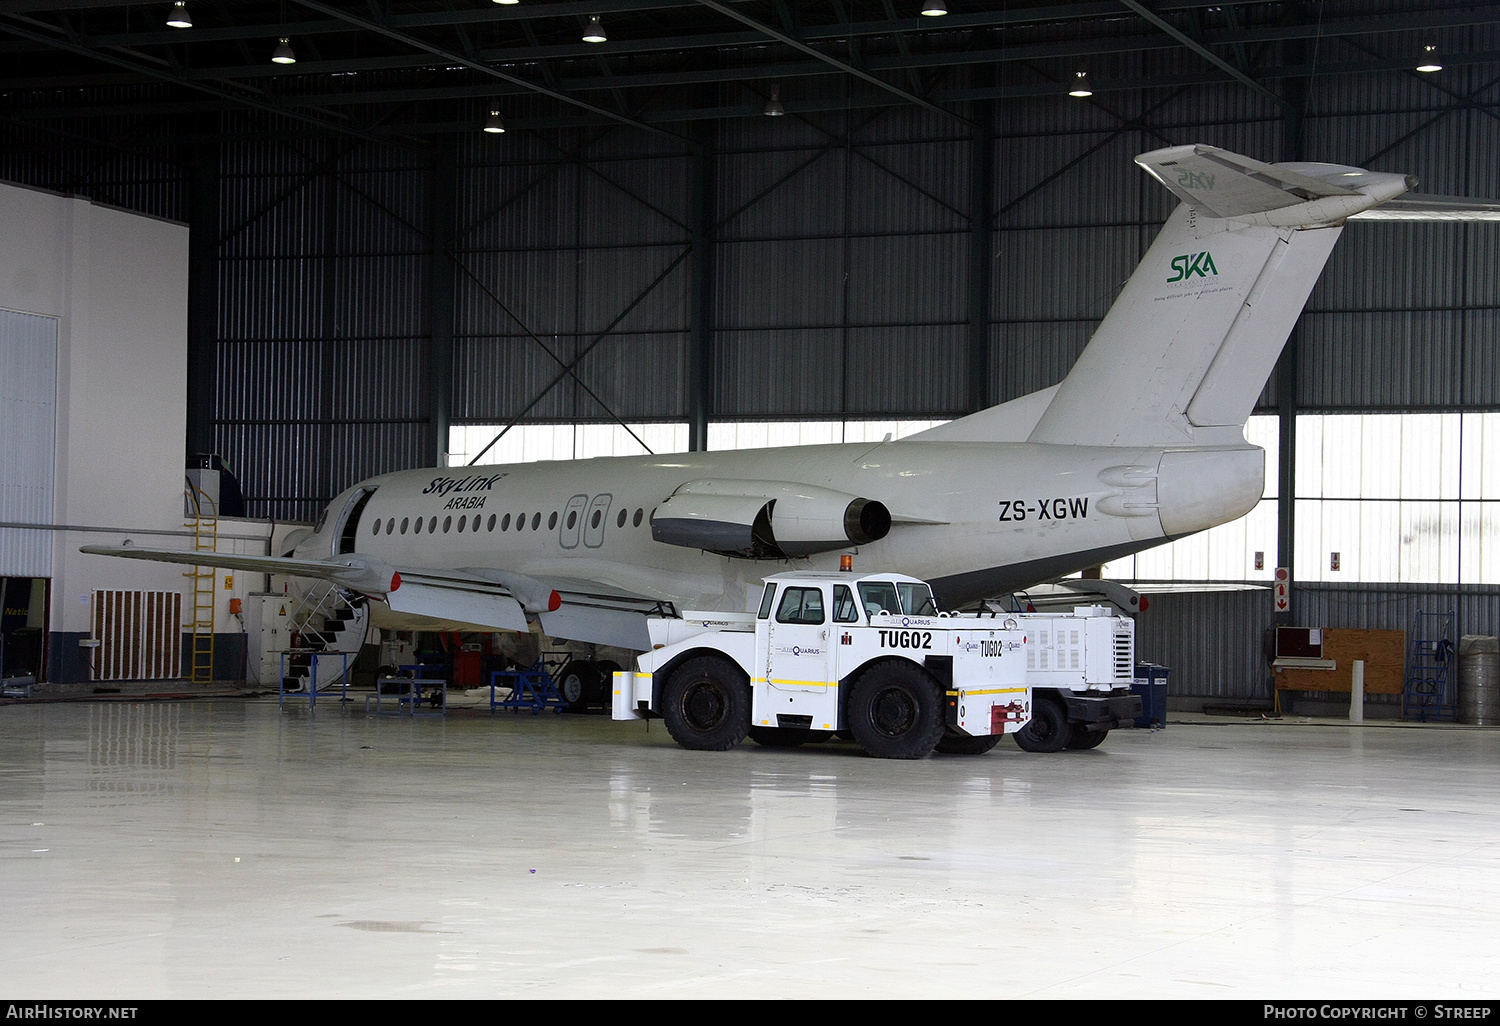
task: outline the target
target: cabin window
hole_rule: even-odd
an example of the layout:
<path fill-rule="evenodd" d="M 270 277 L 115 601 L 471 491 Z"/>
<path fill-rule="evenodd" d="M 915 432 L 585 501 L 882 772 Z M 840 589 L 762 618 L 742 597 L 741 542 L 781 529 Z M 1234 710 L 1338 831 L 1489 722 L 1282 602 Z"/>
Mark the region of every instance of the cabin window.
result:
<path fill-rule="evenodd" d="M 590 524 L 592 528 L 596 529 L 599 527 L 602 517 L 601 511 L 596 509 L 593 513 Z"/>
<path fill-rule="evenodd" d="M 436 531 L 437 519 L 435 515 L 429 519 L 428 528 L 428 533 L 435 533 Z"/>
<path fill-rule="evenodd" d="M 531 529 L 534 531 L 539 529 L 541 518 L 541 513 L 539 512 L 533 514 Z"/>
<path fill-rule="evenodd" d="M 400 533 L 403 535 L 407 533 L 409 522 L 409 518 L 403 516 L 400 526 Z"/>
<path fill-rule="evenodd" d="M 924 616 L 936 616 L 937 610 L 930 589 L 927 585 L 909 582 L 900 582 L 898 586 L 904 612 L 909 615 Z"/>
<path fill-rule="evenodd" d="M 635 513 L 633 519 L 633 526 L 640 527 L 643 519 L 643 508 L 638 508 Z"/>
<path fill-rule="evenodd" d="M 452 523 L 452 516 L 445 516 L 443 523 L 443 533 L 449 533 Z"/>
<path fill-rule="evenodd" d="M 504 517 L 501 523 L 500 529 L 502 532 L 510 529 L 511 520 L 512 520 L 511 514 L 507 513 Z"/>
<path fill-rule="evenodd" d="M 492 533 L 495 531 L 497 516 L 494 514 L 490 514 L 488 521 L 487 530 Z"/>
<path fill-rule="evenodd" d="M 789 587 L 784 591 L 777 613 L 777 622 L 788 624 L 815 625 L 824 622 L 823 598 L 820 588 L 807 588 Z"/>
<path fill-rule="evenodd" d="M 576 525 L 577 519 L 577 511 L 575 510 L 568 513 L 567 522 L 567 528 L 571 530 Z"/>
<path fill-rule="evenodd" d="M 899 614 L 901 610 L 894 584 L 888 582 L 872 581 L 859 583 L 858 588 L 862 604 L 866 614 L 871 616 L 883 613 L 892 614 Z"/>
<path fill-rule="evenodd" d="M 413 530 L 413 534 L 422 534 L 424 527 L 424 519 L 418 518 L 415 522 Z"/>
<path fill-rule="evenodd" d="M 627 516 L 626 510 L 622 508 L 618 513 L 617 518 L 617 528 L 623 528 L 626 522 Z"/>
<path fill-rule="evenodd" d="M 461 533 L 466 529 L 467 521 L 467 515 L 461 515 L 457 524 L 457 532 Z"/>
<path fill-rule="evenodd" d="M 377 519 L 372 523 L 372 534 L 376 535 L 380 534 L 382 526 L 382 522 Z"/>
<path fill-rule="evenodd" d="M 518 532 L 524 529 L 526 515 L 523 513 L 517 516 L 515 528 Z"/>
<path fill-rule="evenodd" d="M 386 524 L 386 533 L 389 535 L 395 533 L 395 522 L 394 518 L 389 518 Z"/>
<path fill-rule="evenodd" d="M 549 515 L 548 522 L 548 527 L 549 531 L 556 528 L 559 517 L 558 513 L 554 511 Z"/>
<path fill-rule="evenodd" d="M 758 615 L 758 619 L 767 619 L 770 615 L 771 609 L 776 589 L 776 585 L 768 583 L 765 587 L 762 601 Z"/>
<path fill-rule="evenodd" d="M 845 585 L 836 585 L 834 591 L 834 600 L 833 621 L 839 623 L 859 623 L 859 611 L 851 589 Z"/>

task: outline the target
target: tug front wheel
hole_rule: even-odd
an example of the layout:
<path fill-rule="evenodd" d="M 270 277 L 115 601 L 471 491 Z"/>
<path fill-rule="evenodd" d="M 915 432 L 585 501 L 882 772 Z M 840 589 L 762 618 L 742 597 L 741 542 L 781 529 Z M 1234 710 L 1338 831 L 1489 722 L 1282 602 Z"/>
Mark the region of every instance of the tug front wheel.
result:
<path fill-rule="evenodd" d="M 853 685 L 848 702 L 847 721 L 855 739 L 868 754 L 881 758 L 919 759 L 928 755 L 941 740 L 945 731 L 942 693 L 937 681 L 916 665 L 901 661 L 879 664 L 866 671 Z"/>
<path fill-rule="evenodd" d="M 699 656 L 682 663 L 668 678 L 661 696 L 661 713 L 670 734 L 681 746 L 692 750 L 725 751 L 737 746 L 749 733 L 751 697 L 748 681 L 739 667 L 723 659 L 712 656 Z"/>

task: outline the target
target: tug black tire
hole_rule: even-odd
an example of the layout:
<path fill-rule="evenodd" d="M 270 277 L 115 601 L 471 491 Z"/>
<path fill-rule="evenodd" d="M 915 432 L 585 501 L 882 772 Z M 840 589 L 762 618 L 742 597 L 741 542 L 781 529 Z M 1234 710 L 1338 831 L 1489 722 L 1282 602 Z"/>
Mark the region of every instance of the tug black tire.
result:
<path fill-rule="evenodd" d="M 957 755 L 981 755 L 989 752 L 998 744 L 1003 735 L 973 736 L 948 733 L 936 744 L 936 751 L 942 754 Z"/>
<path fill-rule="evenodd" d="M 748 681 L 738 666 L 713 656 L 698 656 L 687 661 L 675 669 L 664 685 L 660 700 L 661 714 L 671 736 L 684 748 L 707 751 L 726 751 L 738 745 L 749 733 L 751 697 Z"/>
<path fill-rule="evenodd" d="M 1073 730 L 1061 703 L 1049 697 L 1039 697 L 1034 700 L 1032 719 L 1021 730 L 1014 735 L 1017 745 L 1025 751 L 1039 753 L 1055 753 L 1067 747 L 1073 736 Z"/>
<path fill-rule="evenodd" d="M 1100 745 L 1109 731 L 1105 730 L 1092 731 L 1080 729 L 1075 726 L 1072 737 L 1067 745 L 1068 750 L 1086 750 L 1094 748 Z"/>
<path fill-rule="evenodd" d="M 915 664 L 899 661 L 878 664 L 859 677 L 852 686 L 848 702 L 847 721 L 855 739 L 868 754 L 879 758 L 920 759 L 930 754 L 942 738 L 945 730 L 942 690 L 937 681 Z"/>

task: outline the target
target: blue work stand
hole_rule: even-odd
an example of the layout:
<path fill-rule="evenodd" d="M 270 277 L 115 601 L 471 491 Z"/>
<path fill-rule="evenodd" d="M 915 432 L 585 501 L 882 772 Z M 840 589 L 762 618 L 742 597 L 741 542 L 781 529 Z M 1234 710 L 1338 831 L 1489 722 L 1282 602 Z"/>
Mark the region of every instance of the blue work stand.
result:
<path fill-rule="evenodd" d="M 366 714 L 381 715 L 441 716 L 447 713 L 447 678 L 425 677 L 424 673 L 435 668 L 419 665 L 401 665 L 401 670 L 410 672 L 410 676 L 376 678 L 376 694 L 366 697 Z M 428 712 L 419 711 L 423 703 L 440 691 L 441 703 L 438 708 Z M 382 693 L 382 685 L 393 684 L 401 685 L 394 694 Z M 394 701 L 394 708 L 388 709 L 383 708 L 384 703 Z"/>
<path fill-rule="evenodd" d="M 489 676 L 491 714 L 497 707 L 513 711 L 528 709 L 535 714 L 547 708 L 560 713 L 565 704 L 553 678 L 543 662 L 539 661 L 524 670 L 492 671 Z M 502 700 L 496 700 L 496 689 L 507 684 L 512 688 L 510 696 Z"/>

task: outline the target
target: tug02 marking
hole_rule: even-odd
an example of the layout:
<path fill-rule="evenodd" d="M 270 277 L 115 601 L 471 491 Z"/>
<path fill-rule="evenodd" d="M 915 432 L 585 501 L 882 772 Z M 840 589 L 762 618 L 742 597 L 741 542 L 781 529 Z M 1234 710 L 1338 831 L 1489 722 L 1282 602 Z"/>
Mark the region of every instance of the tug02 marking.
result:
<path fill-rule="evenodd" d="M 1088 518 L 1088 497 L 1084 496 L 1039 498 L 1029 504 L 1023 499 L 999 500 L 1000 513 L 998 518 L 1000 522 L 1022 522 L 1032 519 L 1041 521 L 1050 520 L 1075 520 Z"/>
<path fill-rule="evenodd" d="M 932 643 L 933 635 L 931 631 L 904 630 L 878 630 L 879 646 L 883 648 L 906 649 L 932 649 Z"/>

